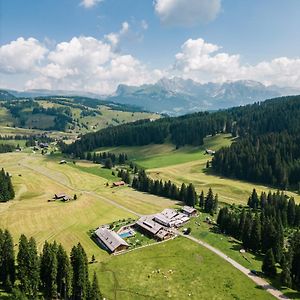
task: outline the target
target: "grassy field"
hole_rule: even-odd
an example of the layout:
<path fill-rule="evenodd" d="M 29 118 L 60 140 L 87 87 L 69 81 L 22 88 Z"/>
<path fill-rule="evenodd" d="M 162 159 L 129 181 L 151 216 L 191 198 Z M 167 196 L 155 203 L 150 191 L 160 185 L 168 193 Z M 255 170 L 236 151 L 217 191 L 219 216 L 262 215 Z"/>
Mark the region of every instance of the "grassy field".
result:
<path fill-rule="evenodd" d="M 202 247 L 188 240 L 181 238 L 180 238 L 160 244 L 148 247 L 115 257 L 92 266 L 97 272 L 100 279 L 102 292 L 107 299 L 137 300 L 148 299 L 235 299 L 274 299 L 270 295 L 255 286 L 253 282 L 220 258 Z"/>
<path fill-rule="evenodd" d="M 200 213 L 197 217 L 191 219 L 184 227 L 191 227 L 191 235 L 198 239 L 206 242 L 216 248 L 220 250 L 228 256 L 243 266 L 251 270 L 261 271 L 263 256 L 255 254 L 248 252 L 242 254 L 240 251 L 243 247 L 241 242 L 229 236 L 216 232 L 214 225 L 209 224 L 205 221 L 207 217 L 213 218 L 208 214 L 204 213 Z M 278 279 L 273 280 L 272 278 L 271 284 L 279 289 L 281 289 L 284 294 L 291 299 L 300 299 L 300 293 L 290 289 L 282 289 Z M 278 269 L 278 273 L 280 273 L 282 269 Z"/>
<path fill-rule="evenodd" d="M 183 183 L 193 183 L 199 193 L 202 189 L 206 193 L 210 187 L 219 195 L 219 200 L 226 203 L 246 204 L 249 196 L 255 186 L 257 192 L 273 190 L 277 190 L 271 187 L 253 183 L 221 177 L 212 173 L 206 169 L 206 161 L 212 159 L 210 155 L 205 154 L 205 149 L 218 150 L 220 147 L 229 145 L 233 142 L 229 135 L 218 135 L 213 137 L 209 137 L 205 139 L 205 144 L 200 147 L 195 147 L 187 146 L 176 150 L 174 145 L 169 144 L 155 145 L 151 145 L 139 147 L 124 147 L 102 148 L 98 151 L 111 151 L 117 153 L 126 152 L 131 160 L 135 162 L 140 166 L 144 167 L 151 176 L 156 179 L 170 180 L 179 185 Z M 300 194 L 293 192 L 287 192 L 288 195 L 293 196 L 298 203 L 300 202 Z"/>
<path fill-rule="evenodd" d="M 69 249 L 79 241 L 83 244 L 89 256 L 93 254 L 97 257 L 106 255 L 105 251 L 99 251 L 98 247 L 89 239 L 87 232 L 91 229 L 95 228 L 102 224 L 110 223 L 116 220 L 135 216 L 127 211 L 104 200 L 106 198 L 135 211 L 139 213 L 153 213 L 177 204 L 172 201 L 146 194 L 139 193 L 127 187 L 116 189 L 106 187 L 107 179 L 79 169 L 82 168 L 89 168 L 89 163 L 86 167 L 81 164 L 77 167 L 73 167 L 72 164 L 64 165 L 59 165 L 59 159 L 53 159 L 36 154 L 16 153 L 0 154 L 0 166 L 5 168 L 12 175 L 13 182 L 16 188 L 16 199 L 7 203 L 0 204 L 0 227 L 10 229 L 15 239 L 22 233 L 36 237 L 39 248 L 47 238 L 47 240 L 56 240 Z M 72 196 L 76 193 L 79 199 L 68 203 L 52 202 L 46 201 L 52 198 L 54 193 L 64 192 Z"/>
<path fill-rule="evenodd" d="M 87 162 L 77 162 L 75 166 L 71 161 L 66 165 L 59 165 L 60 157 L 42 156 L 38 154 L 16 153 L 0 154 L 0 165 L 13 175 L 12 179 L 16 189 L 16 199 L 7 203 L 0 203 L 0 228 L 9 228 L 16 242 L 21 233 L 35 237 L 40 250 L 45 240 L 61 242 L 68 251 L 73 245 L 79 242 L 83 245 L 89 258 L 94 254 L 98 263 L 90 265 L 98 274 L 101 287 L 107 299 L 164 299 L 168 298 L 179 299 L 204 299 L 272 299 L 267 293 L 256 288 L 254 284 L 242 274 L 231 266 L 207 250 L 192 242 L 181 238 L 161 244 L 151 246 L 118 256 L 110 256 L 96 245 L 89 237 L 89 231 L 101 225 L 128 218 L 138 218 L 134 214 L 130 213 L 127 209 L 143 214 L 148 214 L 158 212 L 167 207 L 177 207 L 178 203 L 159 197 L 138 192 L 128 187 L 116 188 L 110 188 L 111 184 L 115 179 L 110 170 L 106 170 Z M 72 196 L 76 193 L 78 200 L 65 203 L 48 201 L 57 192 L 64 192 Z M 110 186 L 106 186 L 107 181 Z"/>
<path fill-rule="evenodd" d="M 99 151 L 108 151 L 118 153 L 124 152 L 128 154 L 129 159 L 133 161 L 140 166 L 147 169 L 150 169 L 162 167 L 172 166 L 189 162 L 209 157 L 205 153 L 205 149 L 212 149 L 217 150 L 224 146 L 228 146 L 232 143 L 232 138 L 228 135 L 215 135 L 217 136 L 209 137 L 205 138 L 205 143 L 203 146 L 199 147 L 186 146 L 178 149 L 172 144 L 167 143 L 159 145 L 149 145 L 137 147 L 126 147 L 104 148 L 99 149 Z"/>

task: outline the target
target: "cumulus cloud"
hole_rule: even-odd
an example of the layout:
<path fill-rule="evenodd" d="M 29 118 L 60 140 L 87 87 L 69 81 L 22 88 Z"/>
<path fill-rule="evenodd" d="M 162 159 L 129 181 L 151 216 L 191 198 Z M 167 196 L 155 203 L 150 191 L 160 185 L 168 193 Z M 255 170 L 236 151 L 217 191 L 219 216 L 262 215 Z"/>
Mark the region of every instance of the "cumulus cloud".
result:
<path fill-rule="evenodd" d="M 119 84 L 138 85 L 155 82 L 162 77 L 179 76 L 186 79 L 192 79 L 198 82 L 223 82 L 229 80 L 252 79 L 268 85 L 274 84 L 281 86 L 300 88 L 300 58 L 281 57 L 268 61 L 263 61 L 253 65 L 241 63 L 240 55 L 228 53 L 217 44 L 209 43 L 202 39 L 189 39 L 183 43 L 179 51 L 175 56 L 173 65 L 167 70 L 152 69 L 135 57 L 127 53 L 123 54 L 113 42 L 106 37 L 101 40 L 93 37 L 82 36 L 50 46 L 32 38 L 20 38 L 5 45 L 0 46 L 0 83 L 2 87 L 21 89 L 41 88 L 92 92 L 100 94 L 106 94 L 113 93 Z M 129 30 L 129 26 L 125 21 L 117 34 L 124 34 Z"/>
<path fill-rule="evenodd" d="M 267 85 L 275 84 L 281 86 L 300 87 L 300 58 L 293 58 L 281 57 L 268 61 L 264 61 L 254 65 L 242 64 L 240 60 L 240 55 L 233 55 L 220 51 L 221 47 L 217 45 L 208 43 L 200 38 L 198 39 L 188 39 L 181 47 L 181 51 L 175 55 L 175 62 L 172 68 L 171 72 L 183 77 L 192 79 L 199 82 L 222 82 L 232 80 L 250 79 L 262 82 Z"/>
<path fill-rule="evenodd" d="M 187 40 L 181 47 L 181 52 L 176 54 L 175 59 L 174 70 L 177 71 L 187 78 L 191 78 L 200 82 L 213 81 L 221 81 L 231 79 L 231 76 L 235 76 L 239 72 L 240 64 L 240 59 L 239 55 L 232 55 L 222 52 L 218 52 L 221 48 L 217 45 L 207 43 L 202 39 L 200 38 L 195 40 L 191 39 Z"/>
<path fill-rule="evenodd" d="M 117 46 L 119 43 L 121 38 L 127 34 L 129 30 L 129 23 L 125 21 L 125 22 L 122 23 L 122 26 L 119 32 L 114 33 L 110 33 L 104 36 L 110 42 L 112 46 Z"/>
<path fill-rule="evenodd" d="M 98 3 L 102 2 L 104 0 L 82 0 L 81 5 L 85 7 L 86 8 L 90 8 L 94 6 Z"/>
<path fill-rule="evenodd" d="M 117 87 L 120 83 L 132 85 L 140 85 L 145 83 L 154 82 L 163 76 L 162 72 L 158 70 L 151 70 L 136 58 L 129 54 L 122 54 L 115 50 L 114 46 L 109 42 L 91 37 L 74 37 L 70 41 L 58 43 L 53 50 L 47 49 L 37 40 L 30 38 L 26 40 L 22 38 L 5 45 L 0 48 L 0 82 L 5 86 L 11 86 L 11 82 L 18 77 L 21 72 L 24 72 L 23 83 L 23 88 L 30 89 L 42 88 L 47 89 L 56 89 L 94 92 L 100 94 L 106 94 L 114 92 Z M 120 33 L 125 33 L 129 27 L 127 23 L 123 23 Z M 12 75 L 10 77 L 6 76 L 7 72 Z"/>
<path fill-rule="evenodd" d="M 183 26 L 187 26 L 187 27 L 210 22 L 214 20 L 220 11 L 221 9 L 221 0 L 188 0 L 190 1 L 182 0 L 155 0 L 154 5 L 155 11 L 159 17 L 162 22 L 167 25 Z"/>
<path fill-rule="evenodd" d="M 48 51 L 46 47 L 42 45 L 39 41 L 33 38 L 30 38 L 26 40 L 22 37 L 18 38 L 18 39 L 0 47 L 0 72 L 13 74 L 18 73 L 35 71 L 33 70 L 41 63 L 45 56 Z"/>

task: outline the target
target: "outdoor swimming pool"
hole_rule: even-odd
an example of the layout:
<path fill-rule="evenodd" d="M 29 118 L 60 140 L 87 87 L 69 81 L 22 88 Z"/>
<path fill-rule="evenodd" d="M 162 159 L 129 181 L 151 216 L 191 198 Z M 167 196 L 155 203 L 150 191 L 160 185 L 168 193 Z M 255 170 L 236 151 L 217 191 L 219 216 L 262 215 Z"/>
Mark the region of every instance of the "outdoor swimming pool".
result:
<path fill-rule="evenodd" d="M 128 232 L 124 232 L 118 235 L 120 236 L 120 237 L 124 239 L 125 238 L 126 238 L 130 237 L 134 235 L 131 231 L 126 231 Z"/>

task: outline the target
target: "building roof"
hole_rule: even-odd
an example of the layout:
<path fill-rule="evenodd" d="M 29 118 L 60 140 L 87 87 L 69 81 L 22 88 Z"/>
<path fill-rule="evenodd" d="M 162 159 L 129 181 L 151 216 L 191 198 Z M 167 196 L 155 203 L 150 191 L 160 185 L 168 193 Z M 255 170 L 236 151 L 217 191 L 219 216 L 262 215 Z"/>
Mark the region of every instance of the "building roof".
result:
<path fill-rule="evenodd" d="M 135 223 L 139 226 L 149 232 L 155 235 L 157 232 L 163 228 L 162 225 L 161 225 L 153 220 L 153 216 L 152 215 L 150 216 L 143 216 Z"/>
<path fill-rule="evenodd" d="M 183 211 L 189 213 L 190 214 L 195 212 L 197 210 L 195 208 L 188 206 L 184 206 L 182 209 Z"/>
<path fill-rule="evenodd" d="M 163 239 L 170 234 L 167 230 L 163 229 L 160 230 L 160 231 L 156 233 L 156 237 L 157 237 L 162 240 Z"/>
<path fill-rule="evenodd" d="M 54 195 L 56 196 L 54 197 L 58 198 L 62 198 L 69 197 L 64 193 L 59 193 Z"/>
<path fill-rule="evenodd" d="M 120 181 L 118 182 L 114 182 L 113 185 L 116 186 L 120 186 L 125 185 L 125 182 L 124 181 Z"/>
<path fill-rule="evenodd" d="M 169 226 L 172 222 L 172 219 L 171 219 L 167 217 L 163 214 L 161 213 L 159 213 L 154 216 L 154 220 L 158 222 L 164 224 L 168 224 Z"/>
<path fill-rule="evenodd" d="M 176 210 L 168 208 L 167 208 L 165 209 L 161 212 L 161 214 L 170 219 L 172 219 L 179 214 L 178 213 Z"/>
<path fill-rule="evenodd" d="M 95 232 L 96 235 L 107 248 L 112 252 L 114 252 L 120 245 L 129 246 L 118 234 L 113 231 L 106 228 L 98 228 Z"/>

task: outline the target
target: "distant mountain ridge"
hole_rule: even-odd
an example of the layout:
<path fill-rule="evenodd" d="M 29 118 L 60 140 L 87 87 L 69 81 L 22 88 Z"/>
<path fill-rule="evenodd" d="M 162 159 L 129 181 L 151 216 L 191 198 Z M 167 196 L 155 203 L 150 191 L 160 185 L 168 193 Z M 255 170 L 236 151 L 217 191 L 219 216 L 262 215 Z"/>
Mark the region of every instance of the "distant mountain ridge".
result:
<path fill-rule="evenodd" d="M 299 94 L 300 90 L 288 88 L 282 88 L 275 86 L 266 86 L 260 82 L 249 80 L 241 80 L 232 82 L 218 83 L 208 83 L 204 84 L 198 83 L 190 79 L 186 80 L 177 77 L 170 79 L 164 78 L 153 84 L 148 84 L 140 86 L 133 86 L 119 85 L 114 95 L 107 98 L 112 101 L 122 103 L 128 103 L 139 106 L 147 110 L 174 115 L 179 115 L 198 111 L 223 109 L 252 103 L 268 99 L 285 95 Z"/>
<path fill-rule="evenodd" d="M 208 83 L 202 84 L 189 79 L 186 80 L 178 77 L 172 78 L 163 78 L 153 84 L 146 84 L 139 86 L 131 86 L 120 84 L 112 95 L 105 96 L 87 92 L 56 90 L 29 90 L 22 92 L 8 90 L 9 94 L 18 97 L 58 96 L 84 96 L 112 102 L 140 107 L 142 110 L 159 113 L 163 113 L 171 115 L 181 115 L 194 112 L 207 110 L 211 111 L 249 104 L 268 99 L 283 96 L 300 94 L 300 89 L 296 89 L 285 87 L 271 86 L 267 86 L 259 82 L 251 80 L 243 80 L 221 83 Z"/>

